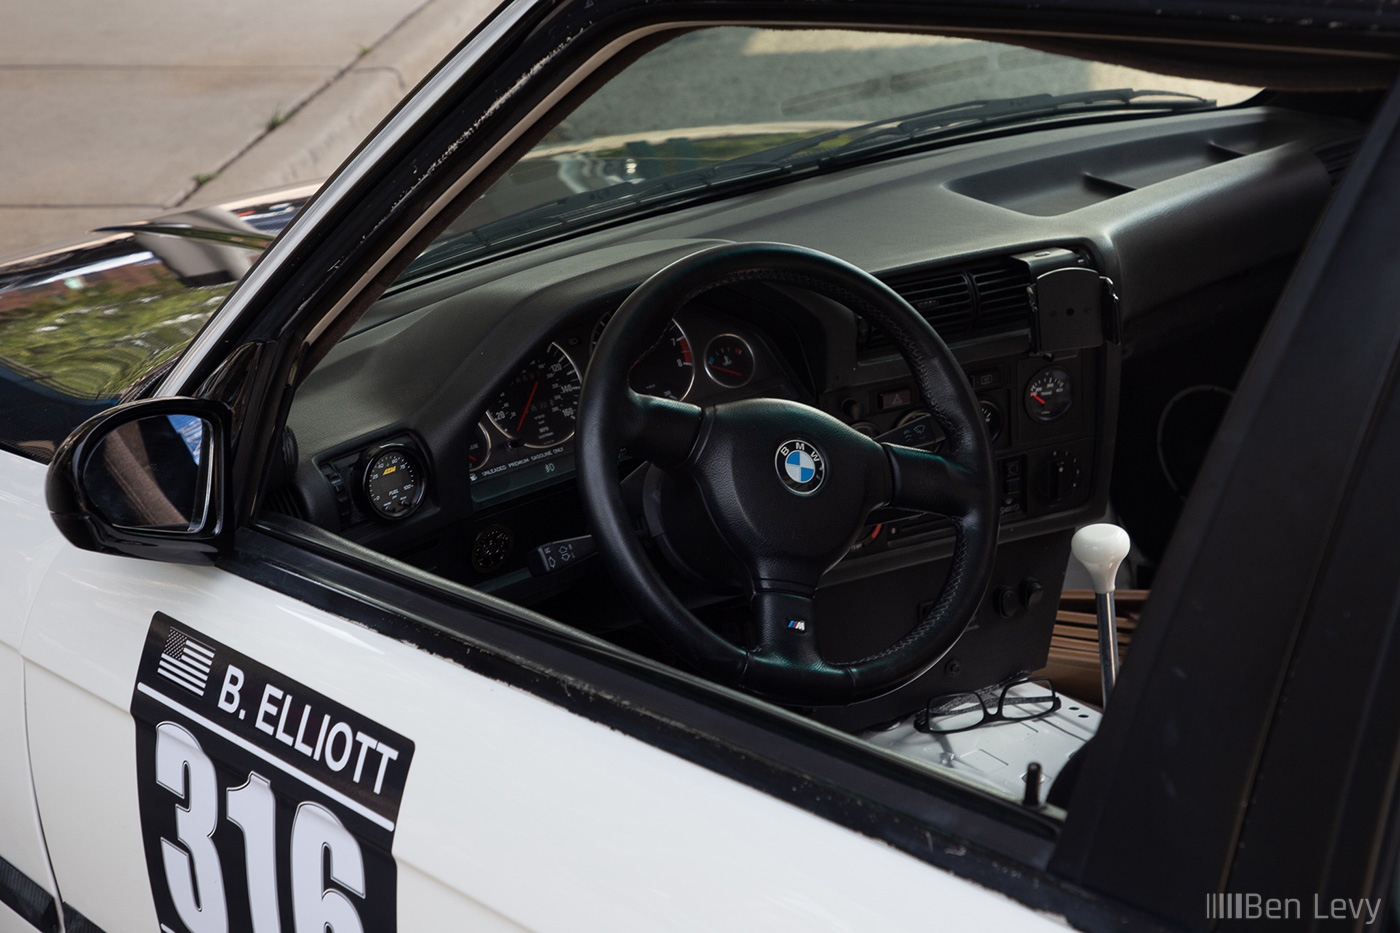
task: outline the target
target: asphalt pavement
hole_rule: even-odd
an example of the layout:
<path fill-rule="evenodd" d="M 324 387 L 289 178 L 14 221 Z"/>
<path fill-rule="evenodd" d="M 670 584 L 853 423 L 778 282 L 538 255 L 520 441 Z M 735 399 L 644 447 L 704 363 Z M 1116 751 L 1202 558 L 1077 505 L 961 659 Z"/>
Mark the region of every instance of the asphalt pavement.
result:
<path fill-rule="evenodd" d="M 0 256 L 11 256 L 79 237 L 99 225 L 138 220 L 163 212 L 326 177 L 404 96 L 494 8 L 496 0 L 246 0 L 234 4 L 213 0 L 46 0 L 42 3 L 0 0 L 4 25 L 0 37 Z"/>

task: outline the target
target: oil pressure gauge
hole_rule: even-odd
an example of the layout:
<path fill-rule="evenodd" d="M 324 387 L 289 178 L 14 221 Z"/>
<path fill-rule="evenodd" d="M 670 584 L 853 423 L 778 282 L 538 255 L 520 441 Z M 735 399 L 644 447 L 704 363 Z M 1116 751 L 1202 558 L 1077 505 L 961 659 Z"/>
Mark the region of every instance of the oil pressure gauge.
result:
<path fill-rule="evenodd" d="M 425 493 L 426 471 L 417 453 L 404 445 L 386 445 L 367 451 L 363 476 L 363 490 L 365 499 L 372 512 L 379 517 L 391 520 L 403 519 L 414 513 L 421 504 Z"/>
<path fill-rule="evenodd" d="M 1040 422 L 1051 422 L 1065 415 L 1073 405 L 1073 388 L 1071 376 L 1065 369 L 1058 367 L 1049 367 L 1038 372 L 1026 388 L 1024 400 L 1026 412 L 1034 420 Z"/>

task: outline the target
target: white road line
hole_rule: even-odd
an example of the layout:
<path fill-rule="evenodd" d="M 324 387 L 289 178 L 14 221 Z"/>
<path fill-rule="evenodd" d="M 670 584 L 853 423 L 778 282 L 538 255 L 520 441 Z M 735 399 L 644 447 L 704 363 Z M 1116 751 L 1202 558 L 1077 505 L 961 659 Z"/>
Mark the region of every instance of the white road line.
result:
<path fill-rule="evenodd" d="M 312 787 L 390 832 L 394 832 L 395 822 L 373 811 L 314 777 L 278 758 L 267 753 L 255 745 L 180 703 L 168 697 L 144 683 L 137 682 L 137 690 L 191 719 L 225 739 L 271 764 Z"/>

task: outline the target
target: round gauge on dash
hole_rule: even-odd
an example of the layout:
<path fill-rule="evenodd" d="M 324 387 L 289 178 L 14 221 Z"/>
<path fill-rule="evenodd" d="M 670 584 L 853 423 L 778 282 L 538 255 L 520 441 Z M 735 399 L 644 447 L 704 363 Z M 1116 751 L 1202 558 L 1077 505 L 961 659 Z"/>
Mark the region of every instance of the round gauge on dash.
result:
<path fill-rule="evenodd" d="M 694 359 L 689 341 L 681 327 L 673 319 L 660 339 L 635 362 L 630 372 L 629 383 L 632 389 L 638 393 L 680 401 L 689 393 L 694 377 Z M 613 312 L 609 312 L 598 321 L 593 330 L 590 343 L 590 352 L 595 349 Z"/>
<path fill-rule="evenodd" d="M 1071 375 L 1061 367 L 1049 367 L 1038 372 L 1026 388 L 1024 402 L 1027 413 L 1034 420 L 1041 422 L 1053 421 L 1065 415 L 1073 405 L 1073 389 Z"/>
<path fill-rule="evenodd" d="M 470 474 L 476 474 L 490 461 L 491 447 L 490 437 L 484 424 L 479 422 L 475 429 L 473 439 L 467 450 Z"/>
<path fill-rule="evenodd" d="M 581 385 L 579 373 L 571 360 L 557 344 L 551 344 L 546 351 L 530 361 L 511 380 L 487 412 L 489 419 L 503 434 L 527 447 L 548 448 L 569 439 L 575 433 L 578 401 Z"/>
<path fill-rule="evenodd" d="M 722 334 L 712 339 L 707 346 L 705 354 L 705 369 L 710 378 L 720 385 L 729 388 L 737 388 L 745 385 L 752 379 L 754 372 L 754 359 L 752 350 L 746 341 L 736 335 L 730 334 Z"/>
<path fill-rule="evenodd" d="M 363 478 L 363 492 L 370 510 L 379 517 L 391 520 L 403 519 L 414 513 L 422 503 L 426 489 L 426 471 L 419 456 L 410 448 L 400 445 L 375 448 L 366 454 Z"/>

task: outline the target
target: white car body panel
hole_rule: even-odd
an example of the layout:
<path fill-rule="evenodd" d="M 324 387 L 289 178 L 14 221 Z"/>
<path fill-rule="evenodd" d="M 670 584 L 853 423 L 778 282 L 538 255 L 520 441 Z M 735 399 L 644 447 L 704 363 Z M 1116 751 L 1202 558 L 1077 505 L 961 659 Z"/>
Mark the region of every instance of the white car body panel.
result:
<path fill-rule="evenodd" d="M 62 897 L 108 933 L 157 928 L 141 837 L 134 722 L 128 709 L 149 619 L 157 609 L 407 736 L 416 744 L 392 849 L 398 866 L 398 923 L 405 931 L 447 924 L 481 930 L 620 931 L 747 929 L 771 931 L 928 929 L 1063 929 L 1062 922 L 713 772 L 406 644 L 214 568 L 179 566 L 80 552 L 65 544 L 37 593 L 23 641 L 30 752 L 49 851 Z M 43 468 L 3 454 L 5 565 L 17 564 L 18 529 L 43 510 Z"/>
<path fill-rule="evenodd" d="M 50 871 L 37 809 L 26 748 L 28 743 L 25 719 L 25 679 L 20 647 L 26 618 L 45 571 L 64 544 L 49 516 L 42 497 L 45 468 L 39 463 L 0 453 L 0 607 L 0 722 L 0 827 L 0 856 L 55 898 L 57 891 Z M 7 907 L 0 904 L 0 930 L 33 928 Z"/>

